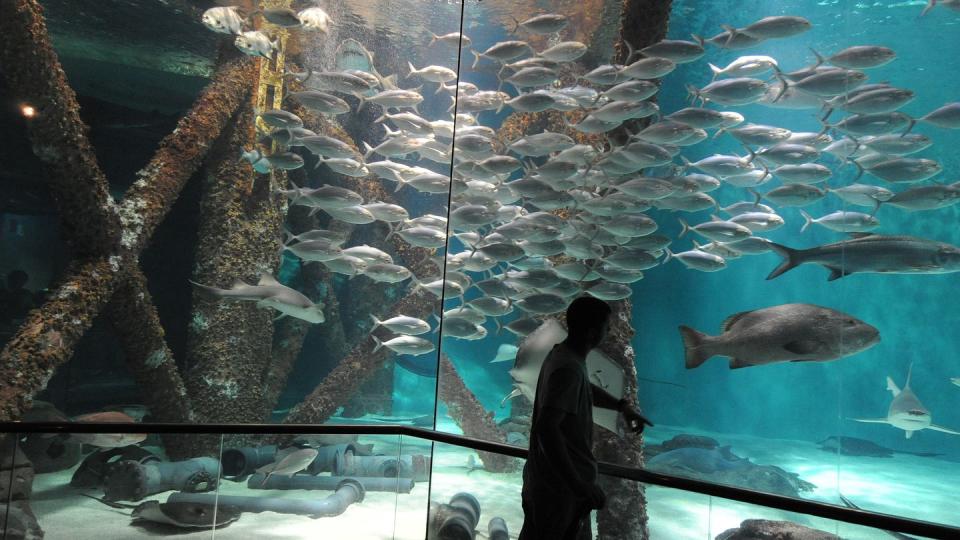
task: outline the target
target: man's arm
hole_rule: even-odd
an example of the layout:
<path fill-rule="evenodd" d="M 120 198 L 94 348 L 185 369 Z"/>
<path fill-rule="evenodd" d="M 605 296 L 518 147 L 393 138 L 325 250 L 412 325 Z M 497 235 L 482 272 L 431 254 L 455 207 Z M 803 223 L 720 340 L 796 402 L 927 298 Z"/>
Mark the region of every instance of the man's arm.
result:
<path fill-rule="evenodd" d="M 595 384 L 591 383 L 594 406 L 613 410 L 622 413 L 629 429 L 635 432 L 642 432 L 646 425 L 653 426 L 652 422 L 648 419 L 637 409 L 631 406 L 629 402 L 626 398 L 618 399 L 608 392 Z"/>
<path fill-rule="evenodd" d="M 612 410 L 619 411 L 621 406 L 621 400 L 615 397 L 599 386 L 591 382 L 592 389 L 593 403 L 594 406 Z"/>

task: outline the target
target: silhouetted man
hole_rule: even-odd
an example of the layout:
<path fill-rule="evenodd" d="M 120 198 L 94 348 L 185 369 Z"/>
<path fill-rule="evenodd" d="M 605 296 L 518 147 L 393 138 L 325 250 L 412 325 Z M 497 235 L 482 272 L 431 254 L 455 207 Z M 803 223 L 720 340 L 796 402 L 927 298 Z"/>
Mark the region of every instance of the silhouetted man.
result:
<path fill-rule="evenodd" d="M 568 337 L 552 349 L 545 360 L 539 376 L 533 408 L 529 455 L 523 471 L 522 503 L 525 517 L 519 540 L 575 540 L 592 538 L 589 511 L 605 507 L 605 495 L 597 483 L 597 464 L 592 452 L 593 434 L 592 405 L 620 411 L 631 431 L 640 432 L 649 421 L 625 399 L 618 399 L 589 382 L 585 366 L 586 354 L 600 343 L 607 332 L 611 310 L 608 304 L 596 298 L 585 296 L 573 301 L 567 311 Z"/>

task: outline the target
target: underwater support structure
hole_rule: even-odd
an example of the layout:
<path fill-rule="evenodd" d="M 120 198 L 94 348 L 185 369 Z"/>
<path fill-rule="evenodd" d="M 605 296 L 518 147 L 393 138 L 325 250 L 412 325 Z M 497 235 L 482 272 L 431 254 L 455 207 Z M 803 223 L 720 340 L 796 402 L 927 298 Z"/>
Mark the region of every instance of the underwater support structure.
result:
<path fill-rule="evenodd" d="M 265 175 L 255 174 L 248 162 L 238 160 L 239 147 L 252 147 L 255 137 L 252 104 L 247 103 L 238 110 L 211 151 L 203 178 L 203 188 L 193 281 L 207 285 L 227 288 L 238 278 L 255 284 L 262 274 L 273 274 L 277 264 L 276 241 L 280 239 L 285 206 L 282 196 L 273 192 L 272 180 L 286 184 L 286 176 L 279 171 Z M 262 421 L 265 408 L 263 377 L 271 358 L 275 313 L 250 303 L 234 303 L 225 308 L 224 302 L 205 300 L 201 293 L 195 291 L 188 344 L 188 370 L 184 378 L 198 419 L 205 422 L 254 423 Z"/>
<path fill-rule="evenodd" d="M 607 496 L 607 506 L 597 513 L 597 539 L 636 540 L 646 540 L 649 536 L 647 509 L 643 483 L 601 475 L 599 481 Z M 617 362 L 624 371 L 625 379 L 624 396 L 632 406 L 638 408 L 637 397 L 638 389 L 634 350 L 631 344 L 635 333 L 632 324 L 632 301 L 628 299 L 610 303 L 613 310 L 608 333 L 599 348 L 610 358 Z M 594 453 L 597 460 L 626 466 L 639 468 L 643 466 L 643 436 L 628 431 L 623 439 L 607 430 L 594 425 Z"/>
<path fill-rule="evenodd" d="M 224 63 L 189 112 L 178 124 L 177 129 L 162 141 L 156 154 L 118 206 L 64 207 L 61 212 L 89 216 L 115 212 L 122 226 L 118 246 L 107 244 L 114 253 L 72 260 L 46 304 L 29 313 L 24 323 L 0 354 L 0 375 L 6 383 L 0 390 L 0 420 L 16 420 L 27 410 L 34 394 L 44 388 L 56 368 L 68 360 L 76 344 L 110 300 L 157 226 L 170 209 L 187 180 L 199 166 L 211 143 L 217 138 L 244 96 L 249 94 L 249 82 L 254 64 L 249 59 L 234 59 Z M 87 159 L 80 169 L 69 173 L 70 184 L 51 182 L 52 189 L 63 188 L 66 194 L 84 200 L 78 193 L 84 185 L 85 171 L 96 165 Z M 33 1 L 2 2 L 3 15 L 0 22 L 4 26 L 13 20 L 5 15 L 24 16 L 16 8 L 33 6 Z M 80 123 L 79 115 L 65 115 L 54 125 L 81 138 L 86 128 L 67 125 L 74 121 Z M 48 40 L 43 27 L 34 22 L 33 32 L 20 38 L 37 40 L 41 49 Z M 129 324 L 152 325 L 150 314 L 127 313 Z M 48 62 L 57 60 L 54 55 L 35 65 L 34 79 L 45 78 L 44 66 L 52 70 Z M 151 391 L 161 387 L 151 385 L 143 388 L 149 405 L 156 410 L 164 409 L 152 403 Z M 55 116 L 57 108 L 38 105 L 44 115 Z M 128 353 L 128 359 L 150 366 L 149 357 L 138 359 Z M 11 87 L 18 95 L 30 87 L 14 86 L 12 78 Z M 61 103 L 64 98 L 47 94 L 50 103 Z M 88 233 L 74 238 L 98 238 L 103 233 Z M 136 299 L 145 289 L 130 289 Z M 178 421 L 174 416 L 182 408 L 173 408 L 170 421 Z M 20 34 L 4 32 L 3 40 Z M 0 56 L 6 73 L 8 58 Z M 187 404 L 185 396 L 178 401 L 181 407 Z M 85 222 L 84 227 L 94 227 L 97 223 Z M 69 144 L 82 146 L 78 138 Z M 65 226 L 67 237 L 74 232 Z M 4 54 L 10 50 L 4 40 Z M 155 328 L 151 334 L 162 336 Z M 166 388 L 159 392 L 177 391 Z"/>
<path fill-rule="evenodd" d="M 4 0 L 0 5 L 0 69 L 13 95 L 22 100 L 17 106 L 31 105 L 37 113 L 25 123 L 34 153 L 43 164 L 45 175 L 55 202 L 66 242 L 76 257 L 91 257 L 113 251 L 120 233 L 120 219 L 106 179 L 98 164 L 94 150 L 87 137 L 87 127 L 81 120 L 76 96 L 69 84 L 48 35 L 42 8 L 37 0 Z"/>
<path fill-rule="evenodd" d="M 506 437 L 496 424 L 493 413 L 487 411 L 461 378 L 454 365 L 446 354 L 441 353 L 438 377 L 438 399 L 446 404 L 449 415 L 467 436 L 506 444 Z M 518 460 L 510 456 L 482 451 L 478 451 L 478 455 L 484 466 L 484 470 L 491 472 L 511 472 L 517 470 Z"/>

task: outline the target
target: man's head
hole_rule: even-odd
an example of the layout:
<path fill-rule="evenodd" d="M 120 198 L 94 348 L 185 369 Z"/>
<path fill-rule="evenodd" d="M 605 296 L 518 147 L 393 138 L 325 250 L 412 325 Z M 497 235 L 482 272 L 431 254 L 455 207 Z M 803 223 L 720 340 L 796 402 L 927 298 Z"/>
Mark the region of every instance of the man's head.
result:
<path fill-rule="evenodd" d="M 612 310 L 606 302 L 590 296 L 583 296 L 574 300 L 568 308 L 566 314 L 568 333 L 575 340 L 585 343 L 591 348 L 596 347 L 607 333 L 609 320 Z"/>

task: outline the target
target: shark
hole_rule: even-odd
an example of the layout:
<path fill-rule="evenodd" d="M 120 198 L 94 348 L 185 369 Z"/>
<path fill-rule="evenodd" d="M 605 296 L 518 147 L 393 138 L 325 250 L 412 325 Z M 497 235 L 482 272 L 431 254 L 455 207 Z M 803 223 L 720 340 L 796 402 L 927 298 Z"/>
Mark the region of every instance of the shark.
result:
<path fill-rule="evenodd" d="M 960 377 L 953 377 L 955 378 L 951 378 L 951 381 L 954 385 L 959 386 L 960 386 Z"/>
<path fill-rule="evenodd" d="M 509 371 L 513 384 L 513 391 L 501 400 L 501 408 L 510 399 L 522 395 L 533 404 L 538 379 L 543 363 L 551 349 L 566 338 L 568 332 L 555 320 L 551 319 L 544 322 L 533 332 L 526 337 L 518 348 L 514 365 Z M 594 349 L 588 355 L 586 361 L 587 372 L 591 382 L 617 398 L 622 398 L 625 386 L 625 376 L 621 367 L 601 351 Z M 624 433 L 622 424 L 619 420 L 619 412 L 593 406 L 593 417 L 594 423 L 622 437 Z"/>
<path fill-rule="evenodd" d="M 298 291 L 280 283 L 271 275 L 267 273 L 262 273 L 256 285 L 249 285 L 238 278 L 229 289 L 222 289 L 201 284 L 191 281 L 194 286 L 207 295 L 217 299 L 224 299 L 244 301 L 254 301 L 258 307 L 275 309 L 280 312 L 281 316 L 288 315 L 312 323 L 324 323 L 323 303 L 315 303 Z"/>
<path fill-rule="evenodd" d="M 888 424 L 903 430 L 907 439 L 911 438 L 914 432 L 925 429 L 929 429 L 959 436 L 960 432 L 952 430 L 933 424 L 931 413 L 921 402 L 910 386 L 913 365 L 911 362 L 905 384 L 902 389 L 898 387 L 891 377 L 887 376 L 887 388 L 893 396 L 886 418 L 876 419 L 853 419 L 858 422 Z"/>

